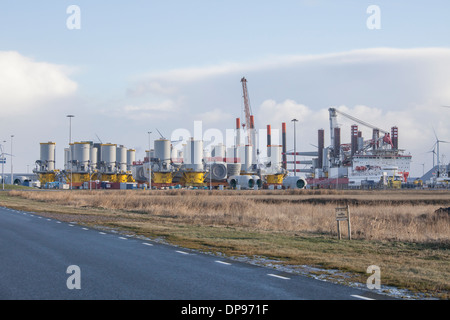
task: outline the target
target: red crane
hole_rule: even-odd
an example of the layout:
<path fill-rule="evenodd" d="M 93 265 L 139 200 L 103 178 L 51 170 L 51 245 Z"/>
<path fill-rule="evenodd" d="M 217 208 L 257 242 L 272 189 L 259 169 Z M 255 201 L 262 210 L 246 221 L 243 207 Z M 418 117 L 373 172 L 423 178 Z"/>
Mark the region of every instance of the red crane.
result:
<path fill-rule="evenodd" d="M 247 87 L 247 81 L 245 77 L 244 76 L 241 80 L 243 89 L 244 107 L 246 123 L 242 125 L 243 127 L 247 126 L 247 131 L 248 145 L 252 145 L 251 131 L 254 129 L 253 116 L 251 113 L 251 109 L 249 99 Z"/>

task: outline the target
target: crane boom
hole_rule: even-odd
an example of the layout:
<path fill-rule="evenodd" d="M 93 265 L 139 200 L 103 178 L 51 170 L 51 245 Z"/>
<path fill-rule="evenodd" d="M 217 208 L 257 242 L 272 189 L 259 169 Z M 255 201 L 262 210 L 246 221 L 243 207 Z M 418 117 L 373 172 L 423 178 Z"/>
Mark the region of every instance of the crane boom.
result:
<path fill-rule="evenodd" d="M 360 124 L 373 129 L 376 129 L 383 133 L 388 134 L 389 134 L 389 132 L 374 126 L 370 124 L 352 116 L 336 109 L 334 108 L 329 108 L 330 114 L 333 112 L 338 113 L 346 117 L 351 120 L 352 120 Z"/>
<path fill-rule="evenodd" d="M 252 142 L 250 131 L 251 125 L 250 127 L 251 119 L 250 121 L 251 113 L 249 100 L 247 86 L 247 81 L 245 77 L 241 79 L 243 90 L 244 105 L 245 117 L 246 121 L 245 125 L 247 129 L 247 133 L 248 143 L 251 146 Z"/>

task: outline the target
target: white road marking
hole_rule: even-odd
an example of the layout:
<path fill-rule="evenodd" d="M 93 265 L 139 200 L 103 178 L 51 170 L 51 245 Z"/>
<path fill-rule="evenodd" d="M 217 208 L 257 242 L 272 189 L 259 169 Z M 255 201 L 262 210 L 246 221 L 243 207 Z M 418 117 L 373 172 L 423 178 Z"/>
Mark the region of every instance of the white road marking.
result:
<path fill-rule="evenodd" d="M 56 221 L 56 223 L 60 224 L 61 222 L 60 221 Z"/>
<path fill-rule="evenodd" d="M 46 219 L 47 221 L 51 221 L 51 219 Z"/>
<path fill-rule="evenodd" d="M 87 228 L 81 228 L 84 230 L 90 230 Z"/>
<path fill-rule="evenodd" d="M 376 300 L 374 299 L 362 296 L 356 295 L 350 295 L 353 297 L 365 300 Z"/>
<path fill-rule="evenodd" d="M 73 225 L 69 224 L 69 226 L 73 227 Z"/>
<path fill-rule="evenodd" d="M 144 242 L 143 245 L 152 246 L 153 246 L 153 244 L 147 243 Z"/>
<path fill-rule="evenodd" d="M 222 264 L 227 265 L 231 265 L 231 263 L 226 262 L 217 260 L 217 261 L 214 262 Z"/>
<path fill-rule="evenodd" d="M 178 253 L 188 255 L 189 253 L 182 251 L 175 251 Z"/>
<path fill-rule="evenodd" d="M 123 237 L 119 237 L 119 239 L 127 240 L 127 238 Z"/>
<path fill-rule="evenodd" d="M 268 274 L 268 276 L 270 276 L 282 279 L 289 280 L 290 278 L 277 275 L 273 274 Z"/>
<path fill-rule="evenodd" d="M 105 235 L 107 233 L 102 232 L 99 232 L 99 234 Z"/>

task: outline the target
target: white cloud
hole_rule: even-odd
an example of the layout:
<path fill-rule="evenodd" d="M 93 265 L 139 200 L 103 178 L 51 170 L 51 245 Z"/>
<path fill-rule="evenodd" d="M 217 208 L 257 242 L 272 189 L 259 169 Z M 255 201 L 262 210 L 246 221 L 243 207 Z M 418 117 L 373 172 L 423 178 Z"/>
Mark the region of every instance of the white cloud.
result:
<path fill-rule="evenodd" d="M 112 113 L 113 116 L 120 118 L 126 118 L 130 120 L 139 121 L 147 121 L 150 119 L 168 119 L 174 116 L 172 114 L 179 112 L 182 104 L 182 99 L 175 101 L 170 99 L 166 99 L 162 101 L 148 101 L 143 103 L 137 104 L 128 104 L 122 107 L 116 108 Z M 103 111 L 108 113 L 110 111 Z"/>
<path fill-rule="evenodd" d="M 258 119 L 266 120 L 267 124 L 274 123 L 278 124 L 282 122 L 290 121 L 295 118 L 301 123 L 307 122 L 309 116 L 312 114 L 312 110 L 306 106 L 298 103 L 293 100 L 288 99 L 278 104 L 275 100 L 270 99 L 265 101 L 259 106 L 258 111 Z"/>
<path fill-rule="evenodd" d="M 13 51 L 2 51 L 0 54 L 0 102 L 3 116 L 18 115 L 41 112 L 51 101 L 69 96 L 76 92 L 77 88 L 77 83 L 67 77 L 73 70 L 65 66 L 57 65 L 45 62 L 38 62 Z"/>
<path fill-rule="evenodd" d="M 317 131 L 320 127 L 326 130 L 326 140 L 329 135 L 328 107 L 335 107 L 357 118 L 388 131 L 393 126 L 399 126 L 399 146 L 414 154 L 412 169 L 422 171 L 422 167 L 415 163 L 426 163 L 428 168 L 432 166 L 432 156 L 425 153 L 430 150 L 435 141 L 433 127 L 441 140 L 450 140 L 449 109 L 439 107 L 450 103 L 450 48 L 417 48 L 407 49 L 385 48 L 373 48 L 326 54 L 275 56 L 246 63 L 228 63 L 212 66 L 176 69 L 163 72 L 145 74 L 131 87 L 143 97 L 148 93 L 161 99 L 183 97 L 185 115 L 173 114 L 171 129 L 189 126 L 186 122 L 193 120 L 204 120 L 204 126 L 214 125 L 221 129 L 234 128 L 234 117 L 243 117 L 241 77 L 246 76 L 256 127 L 263 129 L 270 123 L 273 129 L 281 129 L 281 121 L 288 124 L 288 144 L 292 146 L 292 119 L 297 117 L 298 147 L 311 150 L 317 142 Z M 338 122 L 342 127 L 342 141 L 349 140 L 352 121 L 338 116 Z M 441 144 L 441 153 L 450 155 L 449 146 Z M 360 126 L 365 137 L 371 136 L 371 129 Z M 172 92 L 161 90 L 157 88 L 171 88 Z"/>
<path fill-rule="evenodd" d="M 325 129 L 326 143 L 329 143 L 329 130 L 328 107 L 335 107 L 360 119 L 386 130 L 395 125 L 399 127 L 399 145 L 413 154 L 412 170 L 422 171 L 421 163 L 426 163 L 425 169 L 430 168 L 432 163 L 432 154 L 428 153 L 435 141 L 433 127 L 440 139 L 450 141 L 449 109 L 439 107 L 450 103 L 450 49 L 440 48 L 424 48 L 404 49 L 376 48 L 319 55 L 304 55 L 274 56 L 246 63 L 226 63 L 213 66 L 174 69 L 166 72 L 150 73 L 134 78 L 134 82 L 125 91 L 124 97 L 116 100 L 103 96 L 102 110 L 93 118 L 88 129 L 111 141 L 128 142 L 138 148 L 142 139 L 145 149 L 147 129 L 158 128 L 167 136 L 176 129 L 184 128 L 192 132 L 193 121 L 202 119 L 205 130 L 215 127 L 220 130 L 233 129 L 236 117 L 243 117 L 242 87 L 240 81 L 243 76 L 247 78 L 252 110 L 255 116 L 255 124 L 258 129 L 265 129 L 269 123 L 273 130 L 281 128 L 281 121 L 288 124 L 288 150 L 293 147 L 293 118 L 297 118 L 297 149 L 311 151 L 317 143 L 317 129 Z M 4 110 L 3 115 L 21 114 L 47 110 L 60 98 L 70 97 L 76 92 L 77 84 L 69 78 L 70 72 L 66 67 L 32 60 L 15 52 L 0 52 L 0 102 L 2 106 L 11 106 L 14 110 Z M 349 141 L 351 121 L 338 117 L 338 123 L 342 125 L 342 142 Z M 73 127 L 74 132 L 86 132 L 86 120 L 83 125 L 81 110 Z M 40 130 L 38 139 L 43 142 L 54 137 L 53 131 L 49 129 L 45 136 Z M 450 158 L 450 144 L 441 144 L 441 153 Z M 95 127 L 102 116 L 110 116 L 107 126 Z M 62 126 L 65 144 L 67 133 L 64 112 Z M 370 136 L 370 129 L 363 129 L 364 137 Z"/>
<path fill-rule="evenodd" d="M 216 108 L 216 109 L 209 111 L 204 112 L 196 115 L 196 119 L 203 121 L 208 124 L 217 124 L 218 122 L 231 121 L 232 117 L 233 116 L 229 113 L 223 111 L 223 110 Z"/>

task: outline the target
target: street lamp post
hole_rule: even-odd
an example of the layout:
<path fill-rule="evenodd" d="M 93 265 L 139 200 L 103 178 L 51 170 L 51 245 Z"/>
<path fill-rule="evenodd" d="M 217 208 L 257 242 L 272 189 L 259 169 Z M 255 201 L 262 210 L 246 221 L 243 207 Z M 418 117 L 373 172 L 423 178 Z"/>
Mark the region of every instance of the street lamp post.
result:
<path fill-rule="evenodd" d="M 69 119 L 69 154 L 70 172 L 70 190 L 72 190 L 72 186 L 73 176 L 72 171 L 73 173 L 72 162 L 72 156 L 71 139 L 71 121 L 74 116 L 75 115 L 67 115 L 67 116 Z"/>
<path fill-rule="evenodd" d="M 11 158 L 11 185 L 15 184 L 14 183 L 13 176 L 13 139 L 14 135 L 11 135 L 11 156 L 10 154 Z"/>
<path fill-rule="evenodd" d="M 296 122 L 299 122 L 297 121 L 299 120 L 295 119 L 290 120 L 294 123 L 294 175 L 295 177 L 297 172 L 296 169 Z"/>
<path fill-rule="evenodd" d="M 151 177 L 152 173 L 151 168 L 151 157 L 150 153 L 151 149 L 151 131 L 149 131 L 148 134 L 148 147 L 149 153 L 148 153 L 149 171 L 149 176 L 148 180 L 149 184 L 149 189 L 150 191 L 152 187 L 151 182 Z"/>
<path fill-rule="evenodd" d="M 1 147 L 1 152 L 2 152 L 0 156 L 1 156 L 2 166 L 2 190 L 4 190 L 4 164 L 6 160 L 5 154 L 6 155 L 3 151 L 3 146 L 1 146 L 2 148 Z M 4 140 L 3 143 L 6 143 L 6 140 Z"/>

